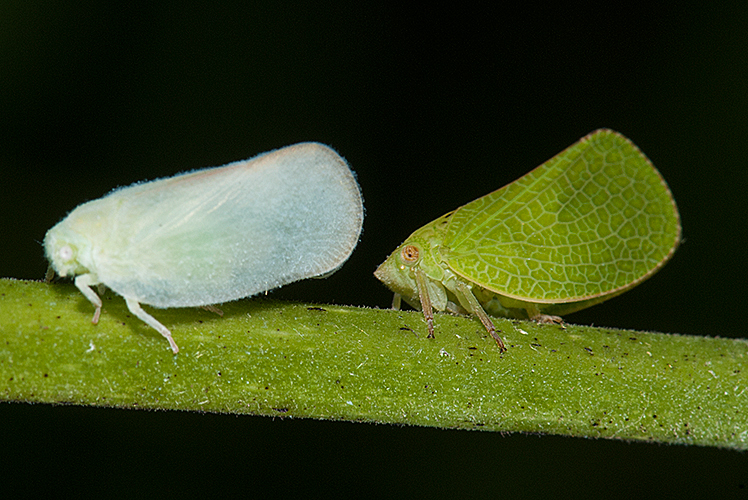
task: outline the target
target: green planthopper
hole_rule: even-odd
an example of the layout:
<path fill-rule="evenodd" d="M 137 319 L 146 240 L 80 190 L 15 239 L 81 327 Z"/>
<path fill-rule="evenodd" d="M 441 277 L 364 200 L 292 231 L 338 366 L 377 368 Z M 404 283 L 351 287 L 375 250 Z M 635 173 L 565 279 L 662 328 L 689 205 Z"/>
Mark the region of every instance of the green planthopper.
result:
<path fill-rule="evenodd" d="M 433 310 L 476 315 L 503 351 L 505 346 L 488 315 L 530 319 L 543 322 L 562 322 L 560 317 L 615 297 L 652 276 L 671 258 L 680 242 L 681 230 L 678 210 L 667 184 L 649 160 L 629 139 L 612 130 L 603 129 L 593 132 L 514 182 L 446 214 L 414 232 L 376 269 L 375 276 L 395 293 L 394 305 L 398 307 L 400 297 L 416 309 L 423 309 L 430 337 L 434 337 Z"/>

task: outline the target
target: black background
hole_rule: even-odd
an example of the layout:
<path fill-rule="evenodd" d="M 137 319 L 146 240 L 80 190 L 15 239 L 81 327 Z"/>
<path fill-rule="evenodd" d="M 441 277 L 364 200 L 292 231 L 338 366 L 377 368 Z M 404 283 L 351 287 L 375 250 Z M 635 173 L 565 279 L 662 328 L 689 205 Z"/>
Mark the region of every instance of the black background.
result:
<path fill-rule="evenodd" d="M 330 144 L 349 160 L 363 191 L 367 213 L 360 245 L 343 269 L 329 279 L 304 281 L 273 292 L 279 298 L 387 308 L 392 296 L 370 273 L 409 233 L 446 212 L 506 184 L 598 127 L 610 127 L 630 137 L 653 161 L 669 183 L 681 211 L 685 242 L 661 273 L 624 296 L 569 317 L 569 322 L 702 335 L 745 337 L 745 309 L 748 122 L 748 9 L 677 6 L 541 8 L 407 7 L 230 2 L 215 5 L 184 2 L 112 2 L 85 0 L 69 5 L 51 2 L 5 2 L 0 7 L 0 276 L 41 280 L 47 267 L 40 243 L 46 231 L 77 205 L 125 184 L 233 161 L 296 142 L 312 140 Z M 0 452 L 3 487 L 113 496 L 238 493 L 276 495 L 332 496 L 336 493 L 417 496 L 495 497 L 500 495 L 551 498 L 566 494 L 628 497 L 636 493 L 673 496 L 748 496 L 748 468 L 744 454 L 710 449 L 312 421 L 14 404 L 0 406 Z"/>

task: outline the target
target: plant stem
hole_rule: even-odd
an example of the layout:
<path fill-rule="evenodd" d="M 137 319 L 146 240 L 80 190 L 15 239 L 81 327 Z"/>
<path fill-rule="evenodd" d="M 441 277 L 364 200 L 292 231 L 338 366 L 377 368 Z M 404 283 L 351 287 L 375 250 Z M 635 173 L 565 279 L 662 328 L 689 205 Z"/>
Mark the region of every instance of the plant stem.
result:
<path fill-rule="evenodd" d="M 72 285 L 1 279 L 0 284 L 0 400 L 74 404 L 131 408 L 153 408 L 357 421 L 510 432 L 531 432 L 748 449 L 748 374 L 743 368 L 748 360 L 748 345 L 745 341 L 573 326 L 543 325 L 495 318 L 509 352 L 501 354 L 478 320 L 442 314 L 435 316 L 436 339 L 427 339 L 422 313 L 248 299 L 223 305 L 224 317 L 201 309 L 147 309 L 171 330 L 181 352 L 173 356 L 166 340 L 129 313 L 122 298 L 107 292 L 99 325 L 90 324 L 94 308 Z"/>

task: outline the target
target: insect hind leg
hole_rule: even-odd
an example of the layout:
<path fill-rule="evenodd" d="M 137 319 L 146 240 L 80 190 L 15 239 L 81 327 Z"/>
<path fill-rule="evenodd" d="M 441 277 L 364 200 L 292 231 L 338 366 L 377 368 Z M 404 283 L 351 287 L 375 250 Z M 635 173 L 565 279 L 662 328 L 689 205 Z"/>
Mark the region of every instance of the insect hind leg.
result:
<path fill-rule="evenodd" d="M 564 322 L 563 318 L 559 316 L 541 313 L 537 305 L 531 303 L 527 303 L 526 309 L 529 319 L 538 323 L 543 324 L 558 324 L 563 326 Z"/>

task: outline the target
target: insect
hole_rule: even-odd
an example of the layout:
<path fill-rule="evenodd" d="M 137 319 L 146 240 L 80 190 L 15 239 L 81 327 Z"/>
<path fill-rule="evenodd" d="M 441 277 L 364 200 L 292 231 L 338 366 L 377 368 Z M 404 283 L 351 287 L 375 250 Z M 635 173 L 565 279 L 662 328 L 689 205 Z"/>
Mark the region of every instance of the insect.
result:
<path fill-rule="evenodd" d="M 628 139 L 613 130 L 601 129 L 590 134 L 522 177 L 502 188 L 446 214 L 414 232 L 375 270 L 375 276 L 396 293 L 392 306 L 399 307 L 400 296 L 414 308 L 423 310 L 430 338 L 434 335 L 433 310 L 476 315 L 502 351 L 507 350 L 488 315 L 530 319 L 545 322 L 563 322 L 559 316 L 580 310 L 614 297 L 639 284 L 657 272 L 672 256 L 680 242 L 681 230 L 679 213 L 667 184 L 646 156 Z"/>
<path fill-rule="evenodd" d="M 331 274 L 347 260 L 358 242 L 363 220 L 362 197 L 357 183 L 345 160 L 330 148 L 318 143 L 300 143 L 220 167 L 208 168 L 118 189 L 99 199 L 82 204 L 46 233 L 44 241 L 45 252 L 52 269 L 61 276 L 75 276 L 75 285 L 95 307 L 94 325 L 99 319 L 103 302 L 91 287 L 101 283 L 125 298 L 129 311 L 167 338 L 174 353 L 179 350 L 169 330 L 141 307 L 141 302 L 158 308 L 204 306 L 243 298 L 302 279 Z"/>

